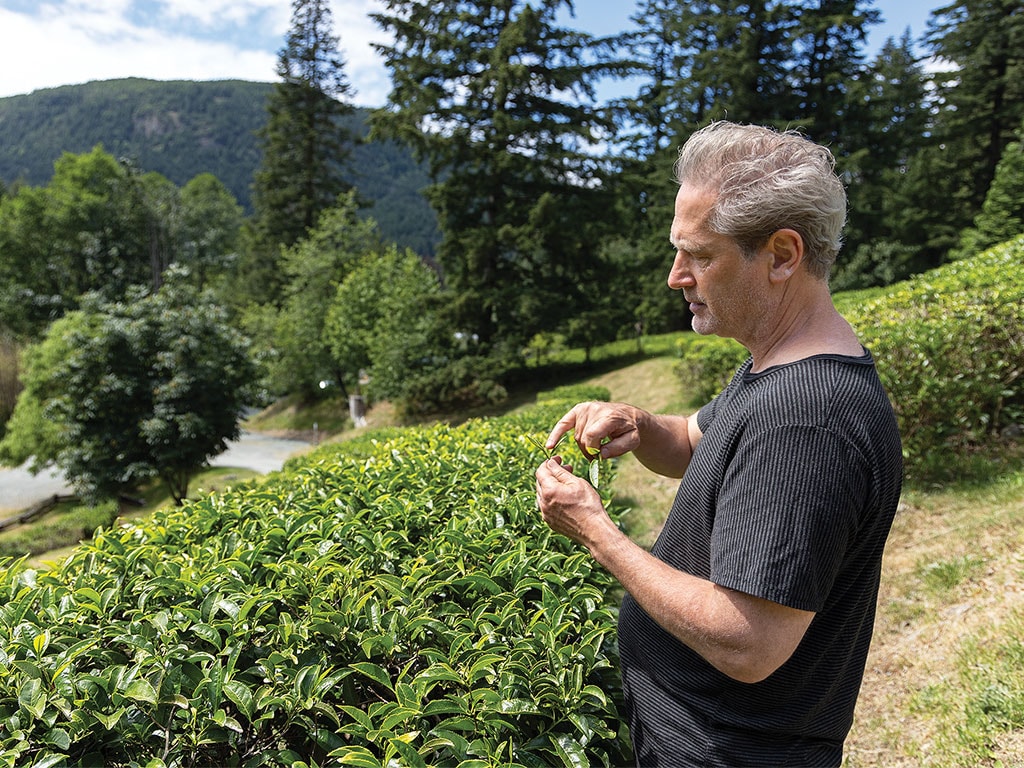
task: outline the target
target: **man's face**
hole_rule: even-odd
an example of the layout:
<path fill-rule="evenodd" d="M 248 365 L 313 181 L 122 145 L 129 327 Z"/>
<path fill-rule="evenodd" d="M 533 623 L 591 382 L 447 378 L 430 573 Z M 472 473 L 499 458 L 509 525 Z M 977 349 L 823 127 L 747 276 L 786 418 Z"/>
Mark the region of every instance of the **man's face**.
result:
<path fill-rule="evenodd" d="M 706 225 L 715 197 L 714 193 L 689 185 L 682 185 L 677 195 L 670 239 L 676 253 L 668 278 L 669 287 L 683 292 L 693 314 L 692 330 L 703 335 L 712 334 L 734 338 L 742 343 L 755 335 L 767 285 L 767 259 L 756 258 L 752 260 L 745 258 L 739 247 L 731 238 L 709 231 Z"/>

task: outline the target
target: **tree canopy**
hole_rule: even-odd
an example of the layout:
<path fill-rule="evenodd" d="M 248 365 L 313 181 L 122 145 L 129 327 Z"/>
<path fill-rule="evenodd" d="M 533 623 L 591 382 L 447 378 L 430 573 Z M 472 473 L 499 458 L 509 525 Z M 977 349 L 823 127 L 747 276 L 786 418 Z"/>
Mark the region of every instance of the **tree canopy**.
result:
<path fill-rule="evenodd" d="M 153 293 L 133 288 L 123 302 L 106 302 L 96 295 L 85 297 L 81 307 L 52 324 L 44 339 L 26 350 L 22 391 L 0 448 L 0 459 L 15 466 L 32 458 L 34 469 L 56 465 L 83 494 L 92 499 L 113 498 L 133 490 L 152 478 L 160 478 L 178 504 L 185 498 L 191 476 L 238 436 L 241 410 L 252 402 L 255 369 L 243 338 L 229 325 L 223 308 L 172 273 L 163 288 Z"/>
<path fill-rule="evenodd" d="M 677 149 L 695 129 L 718 118 L 796 128 L 832 148 L 849 191 L 848 228 L 832 286 L 839 289 L 889 284 L 1010 235 L 1020 226 L 1019 147 L 1013 134 L 1024 118 L 1020 71 L 1024 16 L 1018 0 L 957 0 L 937 9 L 923 38 L 890 38 L 867 60 L 867 34 L 880 17 L 870 0 L 787 0 L 748 2 L 638 0 L 630 32 L 603 38 L 576 30 L 572 0 L 476 2 L 384 0 L 372 17 L 392 41 L 377 46 L 393 81 L 387 103 L 371 113 L 371 137 L 388 150 L 373 181 L 346 172 L 347 161 L 363 146 L 354 142 L 351 92 L 325 0 L 292 0 L 292 20 L 261 134 L 265 161 L 254 176 L 256 213 L 247 218 L 225 187 L 206 173 L 180 187 L 134 161 L 117 159 L 102 150 L 62 157 L 48 186 L 7 185 L 0 195 L 0 327 L 9 340 L 37 339 L 49 323 L 79 308 L 90 290 L 115 303 L 143 286 L 155 291 L 173 265 L 188 265 L 194 285 L 214 287 L 233 324 L 251 334 L 272 395 L 316 396 L 320 380 L 353 389 L 368 365 L 371 393 L 413 400 L 423 407 L 494 398 L 526 367 L 524 348 L 537 352 L 557 338 L 586 350 L 603 341 L 682 327 L 687 314 L 664 285 L 670 252 L 665 240 L 676 187 L 670 170 Z M 627 75 L 634 95 L 601 101 L 600 81 Z M 434 213 L 382 202 L 368 213 L 364 188 L 377 200 L 427 199 Z M 407 145 L 431 179 L 411 174 L 401 155 Z M 414 234 L 415 257 L 394 241 L 397 229 Z"/>
<path fill-rule="evenodd" d="M 293 0 L 290 32 L 278 58 L 277 73 L 279 79 L 267 100 L 267 121 L 259 133 L 262 144 L 262 161 L 254 176 L 253 191 L 254 208 L 252 251 L 249 267 L 254 274 L 247 288 L 261 300 L 277 300 L 276 263 L 280 248 L 294 245 L 315 225 L 321 212 L 334 204 L 338 196 L 353 187 L 345 177 L 345 165 L 354 140 L 344 121 L 355 109 L 347 100 L 353 92 L 344 71 L 345 64 L 338 50 L 338 38 L 334 36 L 332 16 L 328 0 Z"/>

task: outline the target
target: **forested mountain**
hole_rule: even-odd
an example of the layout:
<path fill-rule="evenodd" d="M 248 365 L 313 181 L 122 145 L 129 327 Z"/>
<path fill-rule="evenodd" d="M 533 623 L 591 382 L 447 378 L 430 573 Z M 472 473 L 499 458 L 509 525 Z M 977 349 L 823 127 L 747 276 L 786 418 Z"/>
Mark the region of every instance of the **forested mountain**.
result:
<path fill-rule="evenodd" d="M 266 119 L 265 102 L 273 84 L 238 81 L 156 81 L 132 78 L 40 90 L 26 95 L 0 98 L 0 181 L 9 187 L 18 182 L 34 186 L 46 184 L 53 174 L 53 163 L 65 152 L 86 153 L 98 144 L 114 156 L 127 159 L 142 171 L 157 171 L 179 187 L 200 173 L 209 172 L 218 177 L 248 213 L 251 209 L 251 183 L 261 155 L 255 132 Z M 350 179 L 364 201 L 371 204 L 366 213 L 377 220 L 384 236 L 425 255 L 432 255 L 438 238 L 436 217 L 420 192 L 429 180 L 423 167 L 415 162 L 407 149 L 391 142 L 358 143 L 351 156 Z M 367 110 L 356 110 L 350 127 L 354 134 L 365 138 Z"/>

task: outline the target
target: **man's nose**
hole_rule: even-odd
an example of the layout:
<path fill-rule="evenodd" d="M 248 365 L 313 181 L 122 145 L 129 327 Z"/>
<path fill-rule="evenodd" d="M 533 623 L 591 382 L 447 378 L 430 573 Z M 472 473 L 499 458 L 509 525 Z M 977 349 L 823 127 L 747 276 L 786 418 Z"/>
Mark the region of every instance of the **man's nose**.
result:
<path fill-rule="evenodd" d="M 676 255 L 669 273 L 667 282 L 669 287 L 674 290 L 681 290 L 695 285 L 695 280 L 692 273 L 691 264 L 691 260 L 683 251 L 677 251 Z"/>

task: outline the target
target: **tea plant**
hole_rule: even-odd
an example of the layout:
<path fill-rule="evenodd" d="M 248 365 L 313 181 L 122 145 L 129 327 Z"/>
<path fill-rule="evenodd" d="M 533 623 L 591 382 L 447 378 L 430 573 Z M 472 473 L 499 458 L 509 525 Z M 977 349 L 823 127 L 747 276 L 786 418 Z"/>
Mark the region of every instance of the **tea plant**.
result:
<path fill-rule="evenodd" d="M 847 318 L 858 329 L 866 346 L 871 349 L 898 416 L 909 466 L 915 471 L 948 475 L 951 455 L 962 457 L 996 443 L 1003 427 L 1024 422 L 1024 236 L 983 253 L 973 259 L 952 263 L 894 287 L 884 296 L 847 309 Z"/>
<path fill-rule="evenodd" d="M 1024 236 L 988 250 L 972 259 L 954 262 L 889 288 L 836 294 L 836 306 L 854 327 L 873 356 L 898 417 L 908 471 L 911 476 L 949 478 L 953 469 L 969 466 L 966 460 L 987 450 L 998 455 L 1002 430 L 1024 423 Z M 679 342 L 680 374 L 688 392 L 694 393 L 697 406 L 703 404 L 724 386 L 747 353 L 731 339 L 686 336 Z"/>
<path fill-rule="evenodd" d="M 549 427 L 567 405 L 541 405 L 527 413 L 452 427 L 413 428 L 319 450 L 266 480 L 158 513 L 145 523 L 102 532 L 54 571 L 38 572 L 8 560 L 0 574 L 0 765 L 409 765 L 610 765 L 628 762 L 628 742 L 621 731 L 612 582 L 586 554 L 544 526 L 535 510 L 532 477 L 537 453 L 522 436 Z"/>

